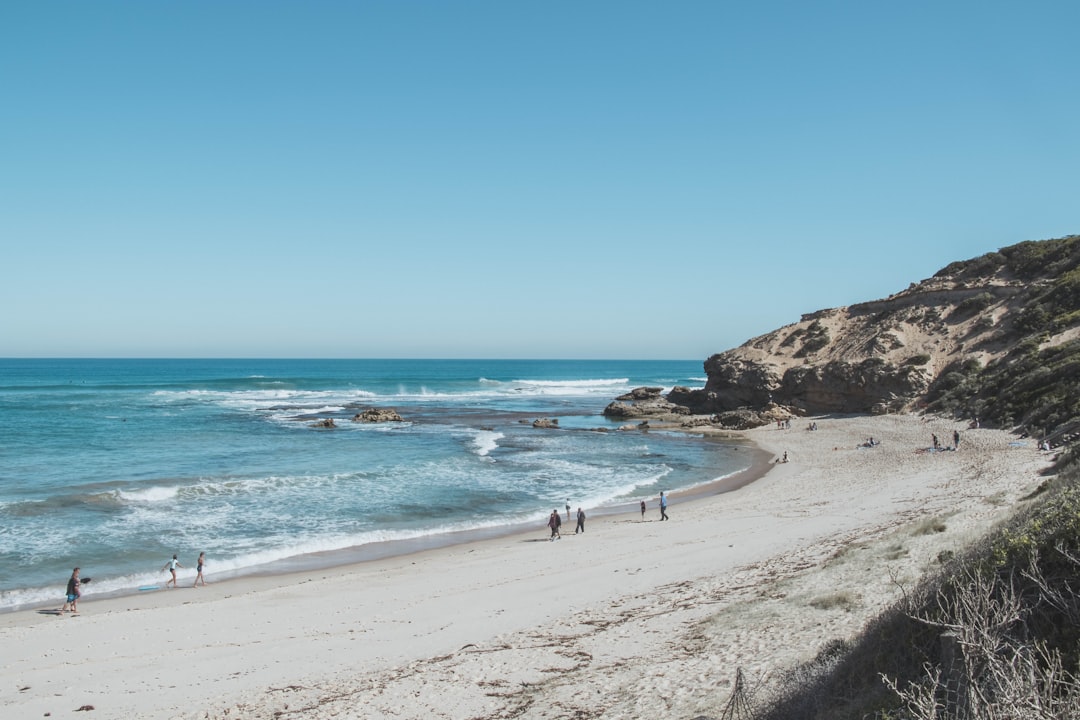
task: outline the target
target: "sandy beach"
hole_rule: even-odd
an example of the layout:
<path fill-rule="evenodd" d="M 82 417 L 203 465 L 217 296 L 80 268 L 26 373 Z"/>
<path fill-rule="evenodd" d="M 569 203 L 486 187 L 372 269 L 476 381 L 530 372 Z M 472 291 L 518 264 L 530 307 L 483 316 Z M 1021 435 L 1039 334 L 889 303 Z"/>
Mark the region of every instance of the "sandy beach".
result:
<path fill-rule="evenodd" d="M 5 718 L 86 717 L 79 710 L 92 705 L 95 718 L 688 718 L 719 714 L 739 668 L 752 683 L 768 679 L 835 638 L 848 637 L 935 563 L 940 552 L 965 545 L 1008 514 L 1038 483 L 1051 458 L 1026 441 L 994 429 L 970 430 L 945 419 L 895 415 L 817 419 L 818 431 L 805 429 L 811 419 L 794 419 L 792 428 L 760 427 L 744 436 L 777 459 L 787 452 L 789 462 L 773 464 L 763 477 L 735 491 L 690 499 L 674 496 L 664 523 L 654 499 L 643 521 L 639 513 L 590 517 L 584 534 L 573 535 L 573 523 L 564 523 L 562 540 L 548 542 L 548 528 L 327 570 L 214 582 L 212 557 L 205 588 L 172 590 L 96 600 L 88 585 L 77 616 L 24 611 L 0 615 L 0 712 Z M 949 444 L 957 428 L 963 434 L 957 451 L 929 452 L 932 432 Z M 870 436 L 881 444 L 860 448 Z"/>

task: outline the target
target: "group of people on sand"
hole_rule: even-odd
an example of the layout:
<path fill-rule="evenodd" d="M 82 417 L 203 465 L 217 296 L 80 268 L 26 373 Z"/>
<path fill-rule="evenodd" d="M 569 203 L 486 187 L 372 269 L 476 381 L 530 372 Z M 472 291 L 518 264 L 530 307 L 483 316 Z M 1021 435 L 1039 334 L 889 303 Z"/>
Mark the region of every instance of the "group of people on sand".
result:
<path fill-rule="evenodd" d="M 661 516 L 659 520 L 664 521 L 669 519 L 667 512 L 668 500 L 663 491 L 659 494 L 659 508 Z M 647 509 L 647 505 L 645 500 L 641 500 L 640 504 L 641 520 L 644 522 Z"/>
<path fill-rule="evenodd" d="M 959 431 L 955 430 L 953 432 L 953 443 L 952 447 L 943 447 L 940 440 L 936 434 L 932 434 L 932 446 L 934 451 L 949 450 L 955 451 L 959 448 L 960 440 L 960 435 Z"/>
<path fill-rule="evenodd" d="M 561 539 L 561 533 L 560 531 L 562 520 L 558 509 L 554 509 L 548 519 L 548 526 L 551 530 L 550 541 Z M 575 534 L 584 533 L 586 514 L 580 506 L 577 510 L 577 524 L 575 530 Z M 570 520 L 571 506 L 568 498 L 565 506 L 568 524 Z"/>
<path fill-rule="evenodd" d="M 162 566 L 161 571 L 164 572 L 168 570 L 171 576 L 165 585 L 167 590 L 171 582 L 174 589 L 177 588 L 177 576 L 176 569 L 185 567 L 178 561 L 178 557 L 175 553 L 171 559 Z M 197 573 L 192 587 L 206 586 L 205 579 L 203 573 L 205 562 L 205 552 L 200 552 L 196 564 Z"/>
<path fill-rule="evenodd" d="M 548 517 L 548 526 L 551 532 L 549 541 L 561 539 L 560 529 L 563 521 L 559 512 L 556 508 Z M 576 514 L 577 524 L 575 530 L 575 534 L 585 533 L 585 525 L 586 515 L 583 509 L 579 507 Z M 660 520 L 664 521 L 669 519 L 667 514 L 668 500 L 664 492 L 661 492 L 659 498 Z M 642 521 L 644 521 L 647 508 L 646 500 L 640 500 L 640 508 Z M 565 505 L 566 513 L 566 520 L 569 524 L 571 514 L 571 506 L 568 498 Z"/>
<path fill-rule="evenodd" d="M 90 578 L 80 579 L 80 567 L 75 567 L 67 583 L 65 594 L 65 601 L 59 612 L 77 612 L 77 604 L 81 596 L 81 585 L 90 582 Z M 168 570 L 171 576 L 164 587 L 168 588 L 170 584 L 175 588 L 177 587 L 177 576 L 176 569 L 185 567 L 178 560 L 178 556 L 174 554 L 171 559 L 162 566 L 161 572 Z M 197 573 L 192 587 L 206 586 L 203 572 L 205 564 L 205 552 L 200 552 L 196 564 Z"/>

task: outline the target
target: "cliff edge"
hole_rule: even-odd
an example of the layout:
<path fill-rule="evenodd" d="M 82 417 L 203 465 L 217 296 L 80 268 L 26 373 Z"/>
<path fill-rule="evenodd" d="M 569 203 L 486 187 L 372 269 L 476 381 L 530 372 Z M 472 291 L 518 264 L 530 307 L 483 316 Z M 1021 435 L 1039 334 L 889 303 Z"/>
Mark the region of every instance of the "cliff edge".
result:
<path fill-rule="evenodd" d="M 655 408 L 660 412 L 718 416 L 735 411 L 758 413 L 766 422 L 779 411 L 792 414 L 879 413 L 924 408 L 1011 425 L 1037 425 L 1040 434 L 1068 435 L 1080 429 L 1080 383 L 1080 235 L 1057 239 L 1024 242 L 966 261 L 954 262 L 932 276 L 886 298 L 807 314 L 796 322 L 750 340 L 736 348 L 709 357 L 704 364 L 707 380 L 704 389 L 674 388 Z M 606 414 L 628 416 L 626 401 L 610 404 Z M 1059 400 L 1057 409 L 1047 410 L 1045 402 L 1028 407 L 1035 397 Z M 1024 396 L 1009 398 L 1009 389 Z"/>

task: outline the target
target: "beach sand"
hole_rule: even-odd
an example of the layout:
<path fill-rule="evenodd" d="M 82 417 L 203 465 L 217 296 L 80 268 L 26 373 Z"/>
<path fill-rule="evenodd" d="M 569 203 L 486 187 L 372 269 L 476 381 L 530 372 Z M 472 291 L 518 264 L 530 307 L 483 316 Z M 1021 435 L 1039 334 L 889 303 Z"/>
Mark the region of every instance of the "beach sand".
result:
<path fill-rule="evenodd" d="M 818 419 L 818 431 L 805 430 L 809 419 L 795 420 L 793 429 L 757 428 L 744 436 L 777 458 L 787 451 L 789 460 L 737 491 L 693 498 L 672 497 L 667 523 L 652 500 L 644 523 L 638 513 L 591 517 L 582 536 L 564 522 L 563 539 L 549 543 L 547 528 L 332 569 L 214 582 L 212 561 L 206 588 L 172 590 L 96 600 L 88 586 L 78 616 L 51 616 L 31 610 L 0 615 L 0 713 L 4 718 L 85 717 L 77 709 L 93 705 L 95 718 L 687 718 L 719 715 L 740 667 L 752 685 L 812 656 L 829 640 L 848 637 L 937 563 L 939 552 L 964 546 L 1005 516 L 1040 483 L 1050 456 L 1000 430 L 968 430 L 943 419 L 893 415 Z M 963 431 L 958 451 L 929 453 L 932 432 L 951 441 L 953 428 Z M 882 443 L 874 448 L 858 448 L 871 435 Z"/>

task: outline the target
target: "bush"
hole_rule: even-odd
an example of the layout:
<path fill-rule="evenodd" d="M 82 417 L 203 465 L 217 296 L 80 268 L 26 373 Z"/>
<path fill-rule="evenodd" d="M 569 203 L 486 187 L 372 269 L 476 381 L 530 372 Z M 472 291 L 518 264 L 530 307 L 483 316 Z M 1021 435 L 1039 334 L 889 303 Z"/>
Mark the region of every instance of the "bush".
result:
<path fill-rule="evenodd" d="M 957 304 L 953 311 L 952 316 L 955 318 L 966 318 L 984 310 L 992 304 L 995 300 L 994 296 L 985 291 L 969 297 Z"/>
<path fill-rule="evenodd" d="M 818 351 L 828 346 L 831 342 L 831 338 L 827 328 L 816 319 L 811 325 L 807 327 L 802 344 L 799 350 L 795 353 L 795 357 L 805 357 Z"/>
<path fill-rule="evenodd" d="M 1076 464 L 1068 466 L 1048 485 L 1044 493 L 1005 527 L 959 556 L 941 555 L 942 569 L 905 594 L 905 598 L 870 622 L 858 637 L 832 645 L 827 660 L 820 657 L 788 673 L 781 691 L 755 710 L 756 720 L 861 720 L 866 717 L 923 720 L 934 718 L 1076 718 L 1080 702 L 1080 684 L 1075 674 L 1080 664 L 1080 491 Z M 1044 707 L 1045 714 L 1030 713 L 1023 708 Z M 949 668 L 950 651 L 961 660 Z M 957 642 L 945 643 L 946 630 Z M 950 686 L 949 677 L 963 681 Z"/>

